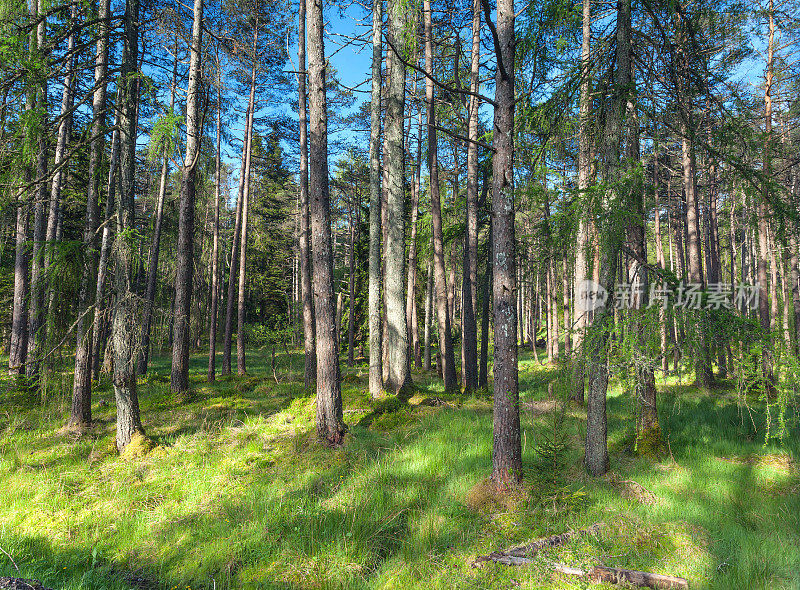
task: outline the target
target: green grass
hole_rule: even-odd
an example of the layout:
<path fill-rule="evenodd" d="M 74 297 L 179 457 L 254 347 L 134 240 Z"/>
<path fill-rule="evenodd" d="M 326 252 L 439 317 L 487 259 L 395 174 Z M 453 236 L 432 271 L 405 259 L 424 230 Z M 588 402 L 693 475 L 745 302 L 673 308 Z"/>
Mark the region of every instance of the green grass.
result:
<path fill-rule="evenodd" d="M 752 416 L 727 389 L 707 394 L 670 382 L 661 385 L 660 414 L 671 455 L 656 464 L 630 453 L 633 401 L 616 387 L 609 397 L 609 441 L 613 471 L 599 480 L 586 477 L 581 465 L 585 410 L 561 404 L 547 398 L 547 384 L 559 374 L 523 356 L 520 366 L 525 480 L 525 492 L 509 498 L 497 497 L 484 483 L 491 469 L 491 403 L 487 395 L 465 398 L 445 395 L 433 375 L 414 373 L 419 390 L 409 404 L 368 399 L 366 366 L 345 370 L 343 389 L 349 435 L 343 449 L 325 449 L 315 441 L 313 399 L 300 384 L 301 357 L 279 355 L 278 384 L 273 378 L 268 352 L 250 351 L 251 376 L 203 383 L 205 359 L 196 356 L 191 367 L 195 397 L 178 402 L 169 393 L 167 360 L 157 358 L 149 377 L 139 385 L 143 421 L 157 448 L 142 459 L 124 460 L 114 454 L 114 406 L 108 383 L 98 388 L 93 403 L 98 426 L 80 438 L 62 429 L 68 410 L 69 374 L 53 379 L 45 399 L 16 391 L 8 380 L 0 382 L 0 547 L 12 557 L 21 571 L 0 551 L 0 574 L 36 578 L 57 589 L 190 588 L 586 588 L 586 582 L 552 573 L 545 559 L 576 565 L 604 564 L 688 577 L 693 588 L 800 588 L 800 474 L 797 467 L 799 430 L 793 413 L 786 439 L 765 444 L 764 406 L 752 404 Z M 470 568 L 474 555 L 597 522 L 607 523 L 602 534 L 553 550 L 533 566 L 515 568 L 499 565 Z"/>

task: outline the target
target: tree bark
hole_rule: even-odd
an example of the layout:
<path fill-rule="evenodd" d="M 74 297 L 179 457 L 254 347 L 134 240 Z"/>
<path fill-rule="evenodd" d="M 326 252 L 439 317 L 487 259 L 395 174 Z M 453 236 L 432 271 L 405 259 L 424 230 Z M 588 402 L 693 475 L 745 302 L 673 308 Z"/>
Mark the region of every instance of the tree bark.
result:
<path fill-rule="evenodd" d="M 88 176 L 88 184 L 85 223 L 83 233 L 83 243 L 85 254 L 80 286 L 78 304 L 78 312 L 88 314 L 91 289 L 91 279 L 96 274 L 98 260 L 96 234 L 99 215 L 100 174 L 105 126 L 110 20 L 110 0 L 102 0 L 98 5 L 99 32 L 96 47 L 95 74 L 95 90 L 93 95 Z M 70 425 L 88 425 L 92 422 L 91 403 L 91 384 L 92 338 L 94 328 L 85 316 L 80 316 L 76 328 L 76 347 Z"/>
<path fill-rule="evenodd" d="M 308 37 L 309 49 L 309 107 L 311 123 L 310 127 L 309 192 L 311 200 L 311 223 L 312 235 L 314 304 L 317 329 L 316 338 L 317 366 L 316 417 L 317 433 L 321 440 L 331 446 L 337 446 L 342 443 L 346 429 L 343 418 L 335 318 L 333 263 L 331 235 L 327 137 L 327 108 L 325 90 L 325 64 L 323 34 L 322 0 L 311 0 Z"/>
<path fill-rule="evenodd" d="M 382 12 L 383 0 L 373 0 L 373 14 L 371 102 L 370 149 L 370 212 L 368 306 L 369 324 L 369 391 L 373 398 L 380 396 L 383 388 L 382 345 L 382 332 L 380 298 L 382 277 L 381 248 L 382 226 L 381 206 L 382 196 L 380 162 L 381 75 L 382 47 Z"/>
<path fill-rule="evenodd" d="M 202 43 L 203 0 L 194 0 L 194 9 L 186 113 L 186 151 L 182 172 L 179 208 L 176 266 L 171 383 L 171 388 L 174 393 L 183 394 L 189 391 L 190 320 L 194 273 L 194 223 L 197 164 L 202 130 L 199 111 Z"/>
<path fill-rule="evenodd" d="M 522 481 L 517 344 L 517 323 L 515 301 L 517 295 L 515 221 L 513 186 L 514 158 L 513 132 L 514 112 L 515 41 L 514 26 L 515 17 L 513 0 L 498 0 L 495 45 L 496 66 L 493 141 L 494 154 L 493 161 L 492 229 L 493 235 L 492 260 L 494 316 L 494 366 L 493 461 L 492 480 L 497 487 L 513 486 Z M 491 23 L 488 0 L 482 0 L 487 23 Z"/>
<path fill-rule="evenodd" d="M 578 188 L 581 198 L 586 200 L 591 176 L 591 139 L 589 131 L 589 111 L 591 107 L 591 85 L 590 76 L 591 70 L 590 53 L 591 31 L 591 0 L 583 0 L 582 13 L 581 82 L 580 86 L 578 166 Z M 574 345 L 576 352 L 573 369 L 572 388 L 571 399 L 583 404 L 585 394 L 584 355 L 582 346 L 588 321 L 588 312 L 578 307 L 583 304 L 579 301 L 581 285 L 588 277 L 587 251 L 589 247 L 589 219 L 579 211 L 576 244 L 576 258 L 574 276 L 573 299 L 575 307 L 575 316 Z"/>
<path fill-rule="evenodd" d="M 488 355 L 489 333 L 489 323 L 491 302 L 490 298 L 492 278 L 492 258 L 491 255 L 487 257 L 482 289 L 481 328 L 481 340 L 480 357 L 478 381 L 478 387 L 482 389 L 488 388 Z M 492 227 L 490 223 L 487 248 L 490 254 L 493 250 Z M 533 346 L 535 350 L 535 330 Z"/>
<path fill-rule="evenodd" d="M 38 381 L 40 364 L 40 353 L 45 334 L 43 306 L 45 282 L 43 264 L 44 253 L 43 246 L 46 239 L 46 224 L 45 205 L 47 201 L 47 173 L 48 169 L 47 134 L 42 131 L 37 139 L 36 177 L 39 184 L 34 193 L 34 213 L 33 242 L 31 258 L 31 273 L 29 291 L 30 296 L 26 363 L 26 376 L 33 382 Z M 37 0 L 37 17 L 41 18 L 37 27 L 37 51 L 42 51 L 45 45 L 46 16 L 42 16 L 45 11 L 44 0 Z M 47 81 L 45 77 L 37 90 L 37 108 L 44 119 L 41 128 L 46 129 L 47 97 Z"/>
<path fill-rule="evenodd" d="M 229 375 L 231 371 L 232 340 L 234 307 L 237 301 L 238 285 L 236 278 L 238 274 L 240 240 L 241 236 L 243 205 L 246 184 L 247 180 L 245 172 L 247 162 L 250 156 L 252 133 L 252 120 L 254 108 L 257 65 L 254 58 L 251 70 L 251 84 L 244 132 L 240 174 L 237 201 L 235 226 L 232 240 L 228 287 L 227 292 L 225 326 L 223 341 L 223 358 L 222 375 Z M 257 39 L 257 30 L 255 30 L 253 46 L 255 51 Z"/>
<path fill-rule="evenodd" d="M 413 357 L 417 368 L 421 368 L 422 364 L 417 321 L 416 291 L 417 273 L 417 225 L 419 209 L 419 202 L 421 187 L 421 139 L 423 123 L 423 107 L 420 101 L 419 110 L 419 126 L 417 140 L 416 158 L 414 164 L 414 176 L 412 186 L 411 224 L 408 258 L 406 297 L 406 313 L 409 349 L 409 358 Z"/>
<path fill-rule="evenodd" d="M 387 237 L 385 245 L 385 256 L 386 270 L 384 295 L 385 299 L 388 335 L 385 345 L 388 353 L 388 377 L 385 384 L 387 390 L 400 394 L 412 386 L 410 373 L 408 337 L 403 280 L 404 276 L 405 248 L 404 144 L 403 135 L 405 96 L 405 67 L 397 53 L 405 54 L 405 8 L 400 0 L 389 0 L 387 5 L 388 17 L 388 36 L 397 52 L 392 51 L 388 53 L 389 69 L 385 123 L 385 134 L 388 149 L 387 172 Z"/>
<path fill-rule="evenodd" d="M 220 218 L 222 173 L 221 162 L 221 132 L 222 92 L 222 65 L 219 58 L 219 45 L 215 51 L 215 56 L 217 75 L 216 88 L 217 92 L 215 171 L 214 215 L 211 260 L 211 274 L 209 326 L 209 350 L 207 378 L 208 382 L 215 382 L 216 373 L 216 348 L 218 317 L 219 295 L 220 288 L 219 281 L 220 274 L 219 261 Z"/>
<path fill-rule="evenodd" d="M 431 370 L 432 365 L 431 360 L 431 330 L 433 299 L 433 268 L 429 259 L 427 266 L 427 273 L 425 302 L 424 347 L 424 369 L 427 371 Z"/>
<path fill-rule="evenodd" d="M 115 264 L 114 280 L 115 294 L 111 332 L 113 352 L 113 381 L 117 412 L 116 445 L 119 452 L 123 452 L 136 433 L 144 434 L 140 418 L 136 381 L 135 361 L 136 357 L 135 343 L 137 332 L 137 299 L 134 292 L 132 277 L 134 250 L 132 234 L 135 227 L 135 184 L 134 180 L 137 121 L 136 113 L 137 91 L 136 75 L 138 71 L 137 65 L 139 16 L 139 0 L 126 0 L 123 22 L 124 29 L 123 40 L 122 67 L 118 87 L 118 96 L 120 160 L 120 193 L 116 203 L 116 237 L 112 252 Z"/>
<path fill-rule="evenodd" d="M 299 173 L 300 191 L 300 220 L 299 243 L 300 275 L 300 293 L 302 305 L 305 362 L 304 369 L 304 382 L 306 390 L 311 390 L 316 380 L 315 322 L 314 318 L 311 270 L 310 232 L 308 178 L 308 134 L 306 83 L 306 0 L 299 0 L 298 25 L 298 61 L 300 72 L 298 76 L 299 104 L 298 110 L 299 124 L 300 169 Z"/>
<path fill-rule="evenodd" d="M 480 0 L 473 0 L 472 42 L 470 80 L 470 91 L 474 93 L 469 102 L 467 161 L 466 217 L 462 298 L 463 304 L 462 339 L 464 365 L 462 368 L 465 393 L 478 389 L 477 328 L 477 276 L 478 208 L 478 147 L 476 142 L 478 138 L 478 113 L 480 104 L 476 95 L 479 89 L 480 45 L 481 11 Z"/>
<path fill-rule="evenodd" d="M 442 357 L 442 369 L 445 391 L 454 391 L 458 386 L 455 365 L 451 328 L 451 319 L 448 308 L 448 300 L 444 256 L 444 247 L 440 193 L 438 154 L 433 80 L 426 76 L 426 93 L 428 136 L 428 168 L 430 179 L 431 218 L 433 234 L 433 258 L 436 312 L 439 330 L 438 336 L 440 353 Z M 431 1 L 424 0 L 423 6 L 425 39 L 425 67 L 428 74 L 433 75 L 433 39 Z"/>

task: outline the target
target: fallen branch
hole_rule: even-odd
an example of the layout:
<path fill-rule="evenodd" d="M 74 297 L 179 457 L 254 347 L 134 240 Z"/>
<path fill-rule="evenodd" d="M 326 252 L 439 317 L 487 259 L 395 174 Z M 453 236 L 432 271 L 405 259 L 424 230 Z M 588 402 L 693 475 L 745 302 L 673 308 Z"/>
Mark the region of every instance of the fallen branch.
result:
<path fill-rule="evenodd" d="M 571 567 L 566 565 L 545 560 L 552 568 L 561 573 L 580 577 L 592 582 L 602 582 L 614 584 L 623 584 L 660 590 L 684 589 L 688 590 L 689 586 L 686 579 L 678 577 L 604 566 L 595 566 L 588 570 Z M 518 546 L 502 551 L 497 551 L 488 555 L 476 557 L 472 563 L 472 567 L 478 567 L 483 562 L 491 561 L 506 565 L 516 566 L 530 564 L 537 561 L 534 557 L 541 549 L 545 548 L 562 546 L 574 539 L 579 537 L 598 533 L 602 527 L 602 523 L 596 523 L 587 528 L 567 532 L 537 540 L 525 545 Z"/>
<path fill-rule="evenodd" d="M 661 590 L 684 589 L 688 590 L 689 586 L 686 579 L 678 577 L 626 569 L 601 566 L 595 566 L 587 571 L 577 568 L 570 567 L 562 564 L 555 563 L 551 565 L 558 571 L 565 574 L 578 576 L 593 582 L 602 582 L 614 584 L 624 584 Z"/>
<path fill-rule="evenodd" d="M 507 565 L 519 565 L 530 562 L 530 558 L 543 548 L 561 546 L 566 544 L 574 538 L 598 533 L 602 526 L 602 523 L 596 523 L 586 528 L 574 531 L 570 531 L 534 541 L 528 544 L 515 547 L 502 551 L 497 551 L 488 555 L 476 557 L 472 563 L 472 567 L 477 567 L 477 565 L 483 562 L 490 561 Z"/>

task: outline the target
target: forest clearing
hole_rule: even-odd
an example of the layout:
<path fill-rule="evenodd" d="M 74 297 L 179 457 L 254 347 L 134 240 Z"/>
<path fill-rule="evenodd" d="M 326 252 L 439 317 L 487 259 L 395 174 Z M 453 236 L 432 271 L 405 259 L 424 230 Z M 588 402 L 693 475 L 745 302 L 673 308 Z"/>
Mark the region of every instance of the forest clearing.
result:
<path fill-rule="evenodd" d="M 800 588 L 800 59 L 800 3 L 795 0 L 358 0 L 0 0 L 0 357 L 5 367 L 0 384 L 0 590 L 225 590 L 237 588 Z"/>
<path fill-rule="evenodd" d="M 793 588 L 798 585 L 800 476 L 793 458 L 798 451 L 796 426 L 784 445 L 764 444 L 763 404 L 749 403 L 755 423 L 727 385 L 709 396 L 672 378 L 659 386 L 662 426 L 671 451 L 659 462 L 632 452 L 631 399 L 614 386 L 609 393 L 609 446 L 613 470 L 601 479 L 587 476 L 582 465 L 585 411 L 548 396 L 548 383 L 561 377 L 557 371 L 538 365 L 527 352 L 520 361 L 521 413 L 525 488 L 513 497 L 495 496 L 485 482 L 491 466 L 491 398 L 484 396 L 445 395 L 434 373 L 414 373 L 418 391 L 407 404 L 375 403 L 365 392 L 368 370 L 364 362 L 345 372 L 343 395 L 349 433 L 342 448 L 329 450 L 315 443 L 314 398 L 302 390 L 302 355 L 279 356 L 277 385 L 270 370 L 205 384 L 203 358 L 192 358 L 193 401 L 177 402 L 170 392 L 166 359 L 154 358 L 154 372 L 140 383 L 141 402 L 154 448 L 143 457 L 121 461 L 114 452 L 114 398 L 107 385 L 97 391 L 97 425 L 90 436 L 77 437 L 63 428 L 66 404 L 42 406 L 22 396 L 11 398 L 2 426 L 0 485 L 6 492 L 0 513 L 3 547 L 21 568 L 18 573 L 8 559 L 0 562 L 0 575 L 39 579 L 52 588 L 304 588 L 580 588 L 586 585 L 552 570 L 551 561 L 586 567 L 597 563 L 686 577 L 693 588 Z M 529 566 L 470 565 L 477 555 L 596 523 L 607 524 L 601 533 L 546 552 Z M 268 354 L 253 351 L 254 367 L 269 367 Z"/>

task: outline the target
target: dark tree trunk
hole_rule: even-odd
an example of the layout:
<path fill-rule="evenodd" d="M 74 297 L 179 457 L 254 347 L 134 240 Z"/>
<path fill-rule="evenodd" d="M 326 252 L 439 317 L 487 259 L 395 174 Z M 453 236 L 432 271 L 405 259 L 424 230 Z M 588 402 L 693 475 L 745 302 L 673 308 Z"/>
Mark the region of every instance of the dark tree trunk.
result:
<path fill-rule="evenodd" d="M 338 343 L 336 334 L 334 294 L 333 259 L 331 235 L 327 137 L 327 107 L 325 91 L 325 59 L 324 54 L 322 0 L 311 0 L 308 36 L 309 50 L 309 90 L 310 132 L 309 189 L 311 205 L 311 226 L 312 234 L 314 306 L 317 330 L 316 335 L 317 368 L 316 419 L 317 433 L 321 440 L 330 445 L 337 446 L 342 443 L 346 429 L 344 424 L 340 383 L 340 369 L 338 359 Z"/>
<path fill-rule="evenodd" d="M 514 15 L 514 0 L 498 0 L 495 45 L 496 62 L 493 143 L 495 152 L 493 158 L 492 235 L 492 254 L 494 321 L 494 367 L 493 462 L 492 479 L 497 487 L 513 486 L 520 482 L 522 477 L 517 345 L 517 323 L 515 301 L 517 294 L 516 265 L 515 217 L 513 187 L 513 167 L 514 147 L 513 143 L 515 54 Z M 491 22 L 488 0 L 482 0 L 487 22 Z"/>
<path fill-rule="evenodd" d="M 445 271 L 444 248 L 440 194 L 438 155 L 433 81 L 426 76 L 426 93 L 428 136 L 428 169 L 430 177 L 431 218 L 433 234 L 433 258 L 436 312 L 439 330 L 438 336 L 439 348 L 443 364 L 442 369 L 445 391 L 453 391 L 458 387 L 451 330 L 451 319 L 448 308 L 448 297 Z M 425 67 L 427 72 L 433 74 L 433 47 L 432 16 L 430 0 L 423 0 L 425 39 Z"/>
<path fill-rule="evenodd" d="M 136 115 L 137 91 L 136 77 L 137 69 L 139 10 L 139 0 L 126 0 L 123 43 L 122 68 L 118 85 L 118 102 L 120 138 L 120 192 L 116 207 L 116 238 L 112 252 L 115 264 L 114 281 L 115 291 L 111 337 L 113 352 L 113 380 L 117 412 L 116 445 L 119 452 L 123 452 L 136 433 L 143 434 L 143 428 L 140 420 L 135 368 L 136 356 L 135 344 L 137 332 L 137 299 L 134 293 L 132 277 L 134 250 L 132 241 L 126 236 L 135 229 L 135 184 L 134 180 L 137 121 Z"/>

